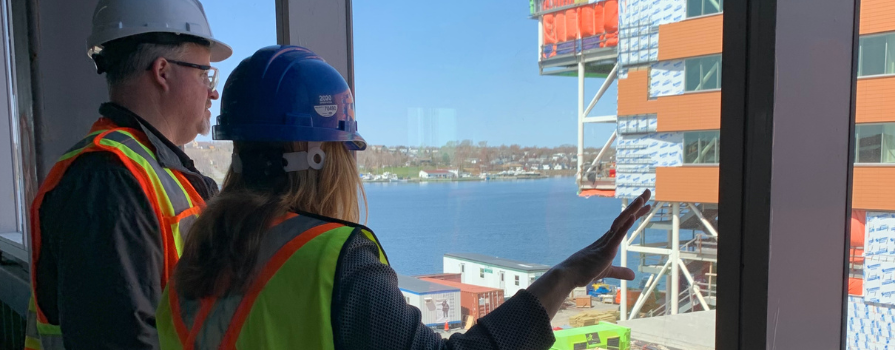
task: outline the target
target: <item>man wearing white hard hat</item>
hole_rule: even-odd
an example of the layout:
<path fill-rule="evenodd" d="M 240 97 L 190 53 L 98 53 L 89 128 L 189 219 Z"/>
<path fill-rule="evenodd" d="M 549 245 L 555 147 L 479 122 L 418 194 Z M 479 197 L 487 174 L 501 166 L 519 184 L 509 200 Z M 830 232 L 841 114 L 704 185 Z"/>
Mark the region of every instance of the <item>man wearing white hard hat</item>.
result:
<path fill-rule="evenodd" d="M 158 349 L 155 309 L 181 252 L 182 242 L 205 202 L 218 192 L 216 183 L 196 170 L 192 161 L 179 147 L 210 130 L 210 101 L 219 97 L 216 87 L 218 75 L 210 63 L 227 59 L 233 50 L 213 37 L 199 0 L 99 0 L 94 13 L 92 33 L 87 40 L 87 51 L 100 74 L 105 73 L 110 100 L 99 107 L 98 119 L 90 130 L 71 131 L 86 135 L 59 158 L 40 188 L 31 208 L 32 257 L 31 261 L 32 295 L 25 349 Z"/>

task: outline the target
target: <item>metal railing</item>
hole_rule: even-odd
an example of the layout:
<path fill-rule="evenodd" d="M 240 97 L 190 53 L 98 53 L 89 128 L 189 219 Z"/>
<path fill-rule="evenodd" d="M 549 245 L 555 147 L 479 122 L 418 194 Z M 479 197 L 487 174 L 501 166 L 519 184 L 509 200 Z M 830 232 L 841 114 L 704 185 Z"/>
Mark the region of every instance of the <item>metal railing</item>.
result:
<path fill-rule="evenodd" d="M 531 12 L 531 17 L 536 17 L 550 13 L 557 12 L 587 4 L 587 0 L 537 0 L 533 0 L 532 3 L 534 7 Z"/>
<path fill-rule="evenodd" d="M 698 304 L 698 301 L 696 299 L 696 294 L 692 286 L 691 288 L 687 288 L 679 293 L 678 298 L 678 311 L 679 313 L 688 311 L 692 311 L 694 305 Z M 666 314 L 666 307 L 668 304 L 666 301 L 666 303 L 646 313 L 648 317 L 652 317 L 656 315 Z"/>
<path fill-rule="evenodd" d="M 699 254 L 706 253 L 703 249 L 710 249 L 716 253 L 718 248 L 717 238 L 698 234 L 695 238 L 691 240 L 680 246 L 680 250 Z"/>

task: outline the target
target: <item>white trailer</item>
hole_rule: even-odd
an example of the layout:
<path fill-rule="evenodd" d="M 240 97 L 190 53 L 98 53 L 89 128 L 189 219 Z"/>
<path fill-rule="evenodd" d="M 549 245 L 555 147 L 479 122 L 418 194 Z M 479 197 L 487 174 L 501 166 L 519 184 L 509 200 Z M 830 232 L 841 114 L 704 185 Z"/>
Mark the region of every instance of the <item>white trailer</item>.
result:
<path fill-rule="evenodd" d="M 480 254 L 472 253 L 448 253 L 443 256 L 443 273 L 460 273 L 462 283 L 494 288 L 503 289 L 505 298 L 509 298 L 516 294 L 519 290 L 527 288 L 533 281 L 545 273 L 551 267 L 543 264 L 528 263 Z"/>
<path fill-rule="evenodd" d="M 413 277 L 398 275 L 399 288 L 404 296 L 407 304 L 417 307 L 421 312 L 422 316 L 421 320 L 426 326 L 441 329 L 447 322 L 451 328 L 461 327 L 461 308 L 460 289 L 439 284 L 420 280 Z"/>

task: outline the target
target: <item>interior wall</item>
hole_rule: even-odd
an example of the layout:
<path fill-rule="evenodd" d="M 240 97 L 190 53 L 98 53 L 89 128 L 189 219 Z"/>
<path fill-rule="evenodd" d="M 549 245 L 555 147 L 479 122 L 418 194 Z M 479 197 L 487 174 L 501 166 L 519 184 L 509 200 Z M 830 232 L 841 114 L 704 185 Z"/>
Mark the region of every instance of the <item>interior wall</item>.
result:
<path fill-rule="evenodd" d="M 34 37 L 36 78 L 33 82 L 38 93 L 34 96 L 36 140 L 38 153 L 37 158 L 38 175 L 41 182 L 56 160 L 60 156 L 72 145 L 86 135 L 91 125 L 99 116 L 98 111 L 99 104 L 107 100 L 107 92 L 103 76 L 97 74 L 93 64 L 86 53 L 86 39 L 90 33 L 92 14 L 97 0 L 48 0 L 32 2 L 37 6 L 37 27 L 39 31 Z"/>

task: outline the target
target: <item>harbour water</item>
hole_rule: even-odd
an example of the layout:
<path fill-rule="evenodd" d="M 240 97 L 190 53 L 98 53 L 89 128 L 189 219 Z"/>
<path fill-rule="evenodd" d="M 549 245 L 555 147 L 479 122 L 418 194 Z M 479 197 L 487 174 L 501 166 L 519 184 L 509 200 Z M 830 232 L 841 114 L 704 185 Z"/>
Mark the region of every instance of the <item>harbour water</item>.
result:
<path fill-rule="evenodd" d="M 613 198 L 581 198 L 576 195 L 576 187 L 572 176 L 547 179 L 483 182 L 365 183 L 369 207 L 369 226 L 379 238 L 394 269 L 400 274 L 413 275 L 442 272 L 443 254 L 450 252 L 473 252 L 529 262 L 554 265 L 576 251 L 597 239 L 606 232 L 620 211 L 621 200 Z M 639 254 L 629 253 L 628 264 L 638 274 L 633 287 L 637 286 L 640 279 L 648 276 L 637 271 Z M 666 239 L 666 231 L 646 230 L 646 242 L 656 242 Z M 617 255 L 615 263 L 621 262 Z"/>

